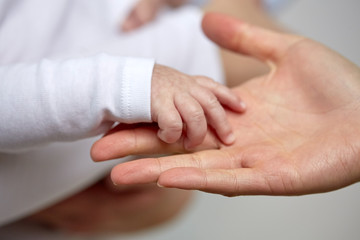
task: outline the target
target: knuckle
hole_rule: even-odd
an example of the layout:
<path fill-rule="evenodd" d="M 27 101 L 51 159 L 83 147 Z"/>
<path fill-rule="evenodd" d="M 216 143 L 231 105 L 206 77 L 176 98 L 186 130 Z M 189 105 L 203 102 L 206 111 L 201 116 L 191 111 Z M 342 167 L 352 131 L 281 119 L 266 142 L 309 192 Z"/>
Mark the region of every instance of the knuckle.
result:
<path fill-rule="evenodd" d="M 166 127 L 167 130 L 173 132 L 181 132 L 183 128 L 183 126 L 182 122 L 175 121 L 177 122 L 172 122 L 168 125 Z"/>
<path fill-rule="evenodd" d="M 172 143 L 176 142 L 179 138 L 179 135 L 177 133 L 169 132 L 164 132 L 166 133 L 162 134 L 160 138 L 167 143 Z"/>
<path fill-rule="evenodd" d="M 216 97 L 212 94 L 210 94 L 207 99 L 206 103 L 208 108 L 211 109 L 216 109 L 220 107 L 221 107 L 221 106 L 217 98 L 218 97 Z"/>
<path fill-rule="evenodd" d="M 219 84 L 216 88 L 216 89 L 218 93 L 224 95 L 222 96 L 226 96 L 230 97 L 235 96 L 231 90 L 229 90 L 231 89 L 223 85 Z"/>
<path fill-rule="evenodd" d="M 205 85 L 209 87 L 213 87 L 217 86 L 218 83 L 212 79 L 208 77 L 202 76 L 198 76 L 195 78 L 197 83 L 201 85 Z"/>
<path fill-rule="evenodd" d="M 207 81 L 214 82 L 214 80 L 213 79 L 206 76 L 201 76 L 203 75 L 199 76 L 196 76 L 196 80 L 197 79 L 201 81 Z"/>
<path fill-rule="evenodd" d="M 173 131 L 181 131 L 183 126 L 182 122 L 176 114 L 165 114 L 167 113 L 163 114 L 159 117 L 159 127 L 163 129 L 167 129 Z"/>
<path fill-rule="evenodd" d="M 192 110 L 190 114 L 191 118 L 191 121 L 198 123 L 202 122 L 202 120 L 203 122 L 205 118 L 204 113 L 202 109 L 196 109 Z"/>
<path fill-rule="evenodd" d="M 221 105 L 218 99 L 212 90 L 201 88 L 197 88 L 199 89 L 194 89 L 194 93 L 192 93 L 195 98 L 206 108 L 209 109 L 213 109 L 221 107 Z"/>
<path fill-rule="evenodd" d="M 164 124 L 163 128 L 173 132 L 180 131 L 181 131 L 183 126 L 182 122 L 178 121 L 169 121 Z"/>

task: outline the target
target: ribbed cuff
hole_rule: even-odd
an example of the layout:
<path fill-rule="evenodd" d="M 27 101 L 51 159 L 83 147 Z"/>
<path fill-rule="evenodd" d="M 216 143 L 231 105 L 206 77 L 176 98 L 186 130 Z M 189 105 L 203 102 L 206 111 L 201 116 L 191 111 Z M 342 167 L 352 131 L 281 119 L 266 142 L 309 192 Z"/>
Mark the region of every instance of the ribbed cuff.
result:
<path fill-rule="evenodd" d="M 122 100 L 121 98 L 122 103 L 124 116 L 127 123 L 144 122 L 151 122 L 151 82 L 154 65 L 155 63 L 153 59 L 127 58 L 123 72 L 122 81 Z"/>

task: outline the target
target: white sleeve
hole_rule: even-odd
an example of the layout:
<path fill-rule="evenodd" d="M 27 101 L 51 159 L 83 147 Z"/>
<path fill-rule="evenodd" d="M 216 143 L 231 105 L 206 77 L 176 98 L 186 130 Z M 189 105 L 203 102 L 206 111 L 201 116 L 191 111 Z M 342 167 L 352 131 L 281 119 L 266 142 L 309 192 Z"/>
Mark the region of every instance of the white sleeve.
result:
<path fill-rule="evenodd" d="M 125 123 L 144 122 L 151 121 L 150 101 L 151 82 L 154 60 L 150 59 L 126 58 L 112 56 L 104 54 L 100 54 L 92 57 L 61 60 L 49 60 L 45 59 L 35 64 L 17 64 L 0 67 L 0 152 L 12 152 L 20 150 L 25 150 L 32 147 L 55 141 L 71 141 L 97 135 L 106 132 L 116 121 Z"/>

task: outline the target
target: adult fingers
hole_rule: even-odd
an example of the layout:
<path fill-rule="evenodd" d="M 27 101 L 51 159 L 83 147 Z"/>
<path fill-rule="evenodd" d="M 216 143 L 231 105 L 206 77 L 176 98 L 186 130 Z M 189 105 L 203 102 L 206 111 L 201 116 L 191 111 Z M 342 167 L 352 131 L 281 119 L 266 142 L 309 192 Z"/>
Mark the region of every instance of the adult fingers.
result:
<path fill-rule="evenodd" d="M 262 194 L 267 195 L 272 195 L 276 194 L 269 185 L 263 172 L 248 168 L 226 169 L 210 169 L 188 168 L 173 168 L 161 174 L 158 180 L 158 185 L 164 187 L 185 189 L 188 190 L 198 190 L 211 193 L 221 194 L 227 196 L 250 195 L 258 195 Z"/>
<path fill-rule="evenodd" d="M 143 127 L 133 126 L 129 128 L 132 125 L 120 124 L 115 130 L 111 130 L 112 133 L 108 134 L 99 140 L 94 143 L 91 149 L 91 156 L 94 161 L 103 161 L 118 158 L 124 157 L 130 155 L 143 154 L 168 153 L 179 152 L 182 147 L 182 143 L 178 142 L 173 144 L 167 144 L 158 138 L 157 135 L 158 128 L 154 126 L 145 126 Z"/>
<path fill-rule="evenodd" d="M 221 14 L 215 13 L 207 13 L 203 19 L 202 26 L 205 33 L 210 39 L 219 45 L 230 50 L 240 53 L 252 56 L 264 61 L 271 61 L 276 63 L 280 61 L 289 47 L 303 38 L 301 37 L 293 35 L 280 33 L 260 28 L 238 20 L 238 19 Z"/>
<path fill-rule="evenodd" d="M 216 168 L 220 168 L 227 169 L 241 167 L 236 163 L 236 159 L 240 157 L 240 154 L 236 155 L 230 155 L 233 153 L 224 151 L 212 150 L 206 150 L 208 151 L 197 152 L 192 154 L 176 155 L 166 157 L 143 159 L 127 162 L 118 165 L 112 169 L 111 176 L 112 181 L 116 184 L 137 184 L 158 182 L 157 181 L 160 175 L 167 170 L 182 167 L 203 169 Z M 225 161 L 222 159 L 228 159 Z"/>
<path fill-rule="evenodd" d="M 122 30 L 126 32 L 131 31 L 141 26 L 142 24 L 142 23 L 139 18 L 138 14 L 137 9 L 133 9 L 124 21 L 121 26 Z"/>
<path fill-rule="evenodd" d="M 157 135 L 158 127 L 153 124 L 136 124 L 134 125 L 120 124 L 110 131 L 111 132 L 94 143 L 91 149 L 91 156 L 94 161 L 102 161 L 124 157 L 130 155 L 140 155 L 163 154 L 183 153 L 187 152 L 184 148 L 184 138 L 180 138 L 180 140 L 172 144 L 168 144 L 159 139 Z M 198 151 L 209 149 L 216 149 L 221 147 L 221 143 L 217 139 L 211 131 L 208 131 L 204 141 L 202 144 L 191 150 Z"/>
<path fill-rule="evenodd" d="M 144 1 L 141 1 L 137 4 L 123 23 L 122 28 L 123 31 L 131 31 L 140 27 L 153 20 L 155 17 L 160 6 L 157 4 L 153 4 L 147 0 L 142 0 Z"/>

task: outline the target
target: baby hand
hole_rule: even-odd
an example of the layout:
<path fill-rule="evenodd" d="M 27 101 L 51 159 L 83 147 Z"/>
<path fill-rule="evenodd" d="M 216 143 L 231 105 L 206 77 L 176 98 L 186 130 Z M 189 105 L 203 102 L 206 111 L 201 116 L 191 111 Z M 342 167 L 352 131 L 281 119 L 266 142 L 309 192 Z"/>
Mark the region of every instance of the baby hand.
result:
<path fill-rule="evenodd" d="M 187 2 L 187 0 L 140 0 L 131 11 L 130 13 L 124 21 L 121 28 L 125 32 L 134 30 L 154 20 L 160 10 L 165 6 L 177 7 Z"/>
<path fill-rule="evenodd" d="M 231 144 L 236 140 L 226 116 L 225 111 L 221 104 L 224 104 L 234 111 L 241 112 L 245 111 L 245 104 L 228 88 L 206 77 L 198 76 L 190 76 L 179 72 L 171 68 L 160 65 L 155 65 L 152 79 L 151 94 L 151 108 L 152 120 L 158 123 L 159 128 L 158 137 L 166 143 L 173 143 L 180 139 L 184 131 L 184 144 L 185 148 L 190 149 L 200 144 L 204 139 L 207 132 L 208 123 L 213 128 L 221 141 L 225 144 Z"/>

